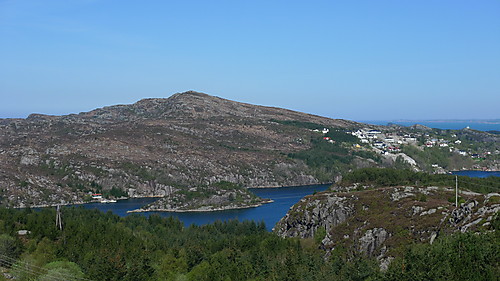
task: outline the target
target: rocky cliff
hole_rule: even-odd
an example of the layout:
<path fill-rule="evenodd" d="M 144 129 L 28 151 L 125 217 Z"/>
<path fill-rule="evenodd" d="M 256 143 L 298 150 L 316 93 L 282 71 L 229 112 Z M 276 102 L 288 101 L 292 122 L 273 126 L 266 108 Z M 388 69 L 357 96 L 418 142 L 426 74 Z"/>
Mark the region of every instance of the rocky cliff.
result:
<path fill-rule="evenodd" d="M 20 207 L 30 205 L 62 204 L 88 201 L 92 193 L 98 192 L 111 197 L 128 196 L 166 196 L 180 190 L 209 186 L 213 183 L 224 181 L 240 184 L 245 187 L 264 187 L 313 184 L 320 182 L 302 161 L 291 159 L 288 154 L 310 148 L 308 141 L 314 133 L 309 129 L 286 125 L 280 122 L 290 120 L 320 124 L 324 126 L 342 128 L 356 126 L 355 122 L 330 119 L 284 109 L 252 105 L 231 101 L 197 92 L 178 93 L 168 98 L 143 99 L 134 104 L 110 106 L 83 113 L 60 116 L 33 114 L 26 119 L 0 119 L 0 201 L 3 205 Z"/>
<path fill-rule="evenodd" d="M 342 248 L 371 257 L 375 257 L 380 261 L 382 268 L 386 268 L 389 261 L 401 253 L 402 247 L 411 243 L 420 242 L 432 243 L 439 235 L 460 231 L 489 231 L 493 217 L 500 211 L 500 194 L 494 193 L 484 195 L 477 193 L 464 191 L 459 194 L 464 202 L 457 208 L 448 199 L 455 199 L 453 188 L 439 187 L 424 187 L 400 186 L 364 190 L 360 191 L 338 192 L 328 191 L 305 197 L 290 209 L 286 216 L 277 223 L 274 230 L 279 236 L 286 237 L 317 238 L 321 240 L 320 247 L 324 249 L 327 255 L 336 248 Z"/>

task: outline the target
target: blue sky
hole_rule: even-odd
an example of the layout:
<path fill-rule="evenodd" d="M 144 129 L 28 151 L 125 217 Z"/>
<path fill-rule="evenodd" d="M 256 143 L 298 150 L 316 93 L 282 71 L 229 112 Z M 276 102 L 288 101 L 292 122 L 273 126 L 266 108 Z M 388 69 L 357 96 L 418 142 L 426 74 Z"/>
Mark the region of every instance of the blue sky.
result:
<path fill-rule="evenodd" d="M 431 0 L 303 1 L 164 1 L 36 0 L 10 1 L 0 0 L 0 117 L 26 117 L 29 113 L 62 114 L 75 113 L 113 104 L 128 104 L 147 97 L 167 97 L 177 92 L 194 90 L 234 100 L 256 104 L 282 107 L 329 117 L 358 120 L 421 119 L 500 119 L 500 0 Z"/>

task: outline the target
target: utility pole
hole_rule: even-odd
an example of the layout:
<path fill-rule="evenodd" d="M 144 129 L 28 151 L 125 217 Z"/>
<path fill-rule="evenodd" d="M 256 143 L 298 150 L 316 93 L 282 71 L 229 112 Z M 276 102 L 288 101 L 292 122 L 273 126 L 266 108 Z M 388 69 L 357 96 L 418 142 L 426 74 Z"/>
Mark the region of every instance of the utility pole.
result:
<path fill-rule="evenodd" d="M 61 231 L 62 229 L 62 221 L 61 210 L 60 205 L 57 205 L 56 218 L 56 227 L 60 229 Z"/>
<path fill-rule="evenodd" d="M 458 208 L 458 177 L 456 174 L 456 208 Z"/>

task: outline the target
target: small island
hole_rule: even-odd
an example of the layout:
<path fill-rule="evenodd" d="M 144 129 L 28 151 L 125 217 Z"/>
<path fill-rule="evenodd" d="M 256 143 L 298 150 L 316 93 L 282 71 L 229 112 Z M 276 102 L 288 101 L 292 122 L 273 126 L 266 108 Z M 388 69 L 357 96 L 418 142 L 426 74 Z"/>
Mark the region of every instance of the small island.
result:
<path fill-rule="evenodd" d="M 128 213 L 141 212 L 161 211 L 166 212 L 197 212 L 218 211 L 234 209 L 239 209 L 257 207 L 267 203 L 274 202 L 270 199 L 262 199 L 241 186 L 234 183 L 221 181 L 208 186 L 196 187 L 185 190 L 178 190 L 154 202 L 144 206 L 139 209 L 128 211 Z"/>

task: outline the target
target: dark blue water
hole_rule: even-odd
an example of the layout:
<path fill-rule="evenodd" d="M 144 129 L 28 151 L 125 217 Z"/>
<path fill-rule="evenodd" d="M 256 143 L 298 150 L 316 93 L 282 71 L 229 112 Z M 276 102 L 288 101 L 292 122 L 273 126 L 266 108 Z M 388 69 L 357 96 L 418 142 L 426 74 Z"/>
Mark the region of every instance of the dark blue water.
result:
<path fill-rule="evenodd" d="M 138 213 L 147 216 L 154 214 L 158 214 L 164 217 L 172 216 L 180 219 L 187 226 L 193 224 L 200 225 L 212 223 L 218 220 L 228 220 L 232 219 L 245 220 L 253 220 L 257 222 L 264 221 L 269 232 L 279 220 L 284 216 L 291 206 L 292 206 L 305 196 L 312 194 L 316 191 L 323 191 L 327 189 L 329 185 L 316 185 L 314 186 L 284 187 L 280 188 L 256 189 L 249 189 L 261 198 L 268 198 L 274 200 L 274 202 L 255 208 L 232 210 L 209 212 L 190 212 L 184 213 L 162 212 L 152 212 Z M 121 200 L 115 203 L 94 203 L 84 204 L 83 206 L 90 209 L 94 208 L 104 212 L 110 211 L 120 216 L 125 216 L 129 215 L 126 211 L 137 209 L 158 199 L 156 198 L 137 198 L 133 199 Z M 500 176 L 500 172 L 470 171 L 456 171 L 451 174 L 482 178 L 490 176 Z"/>
<path fill-rule="evenodd" d="M 459 130 L 468 127 L 475 130 L 486 131 L 491 131 L 493 130 L 500 131 L 500 122 L 496 121 L 487 122 L 469 121 L 434 121 L 430 120 L 414 121 L 395 121 L 381 120 L 375 121 L 358 121 L 360 122 L 377 125 L 386 125 L 390 123 L 398 124 L 404 126 L 411 126 L 415 124 L 418 124 L 433 128 L 442 129 L 448 129 Z"/>
<path fill-rule="evenodd" d="M 292 206 L 305 196 L 312 194 L 316 191 L 323 191 L 327 189 L 329 185 L 316 185 L 314 186 L 284 187 L 280 188 L 254 189 L 249 189 L 254 193 L 263 198 L 268 198 L 274 200 L 274 203 L 265 204 L 259 207 L 246 209 L 231 210 L 211 212 L 188 212 L 184 213 L 162 212 L 147 212 L 139 214 L 147 216 L 151 214 L 158 214 L 164 217 L 172 216 L 180 219 L 187 226 L 193 224 L 200 225 L 212 223 L 218 220 L 228 220 L 232 219 L 245 220 L 253 220 L 257 222 L 264 221 L 269 232 L 279 220 L 284 216 L 291 206 Z M 106 212 L 110 211 L 120 216 L 127 216 L 127 211 L 137 209 L 151 202 L 157 200 L 157 198 L 140 198 L 136 199 L 121 200 L 115 203 L 91 203 L 82 205 L 86 208 L 95 208 L 101 211 Z"/>
<path fill-rule="evenodd" d="M 452 174 L 457 175 L 473 177 L 480 178 L 484 178 L 493 176 L 498 177 L 500 177 L 500 171 L 480 171 L 466 170 L 464 171 L 456 171 L 452 172 Z"/>

